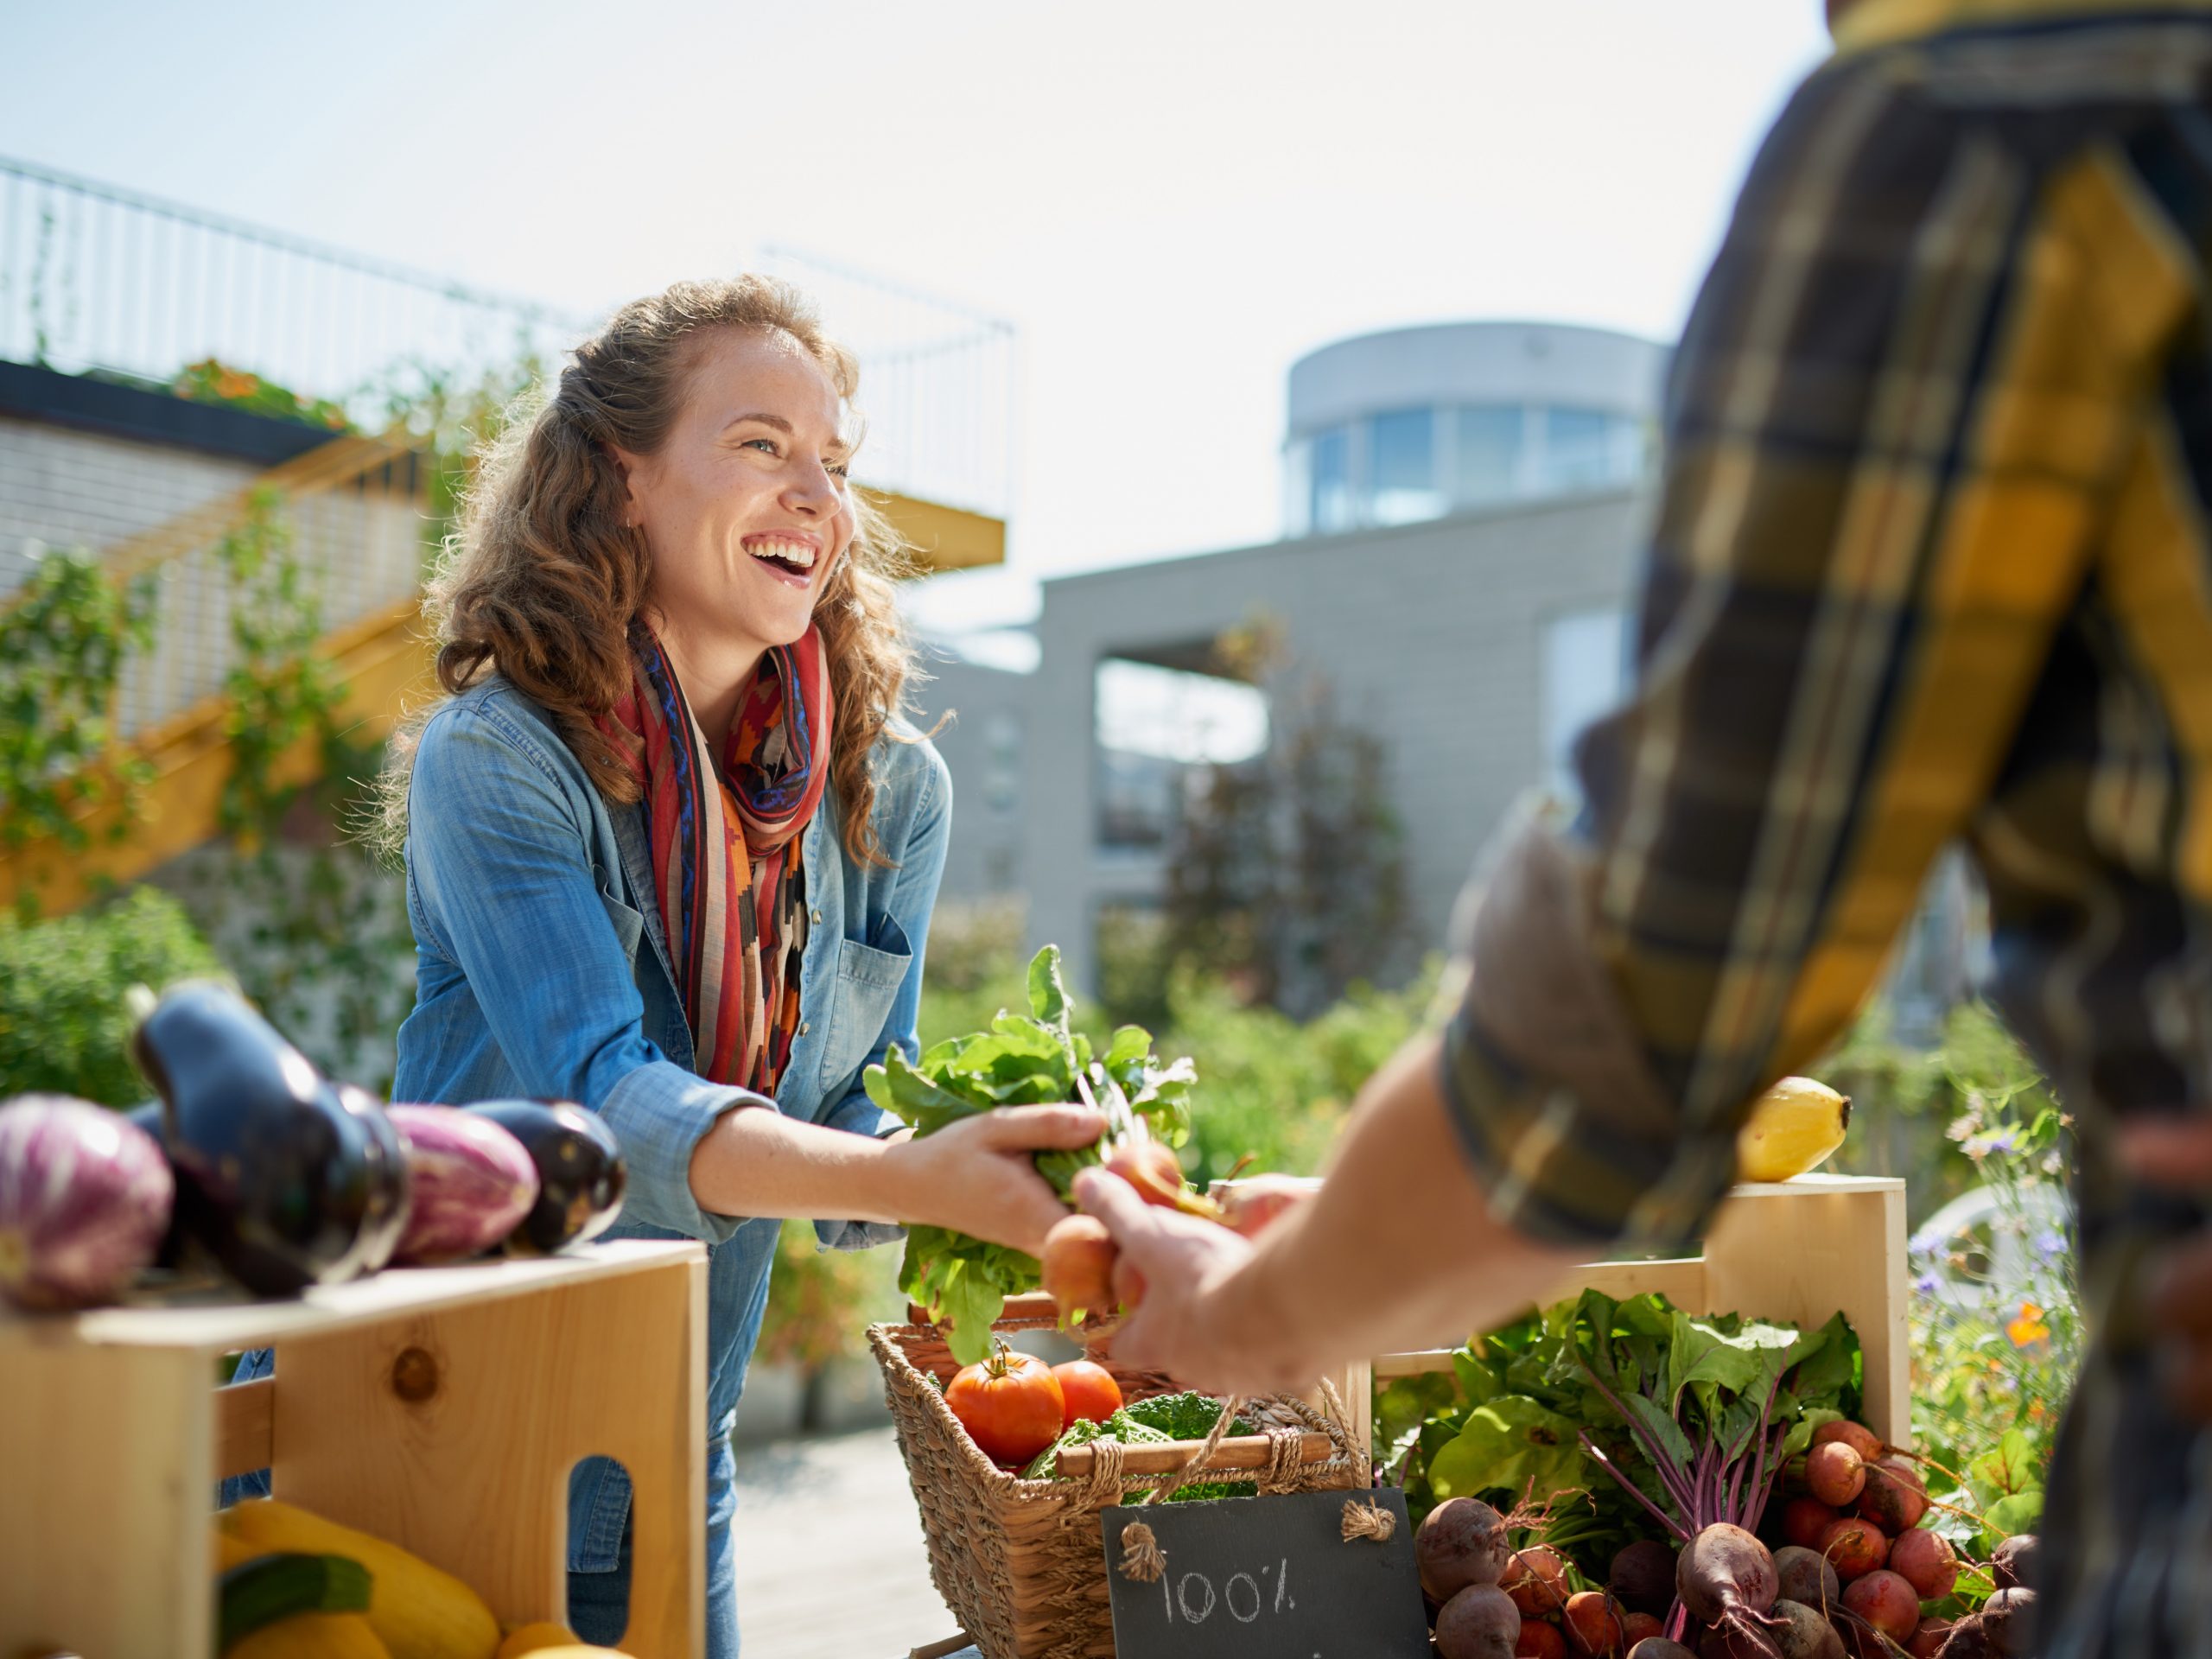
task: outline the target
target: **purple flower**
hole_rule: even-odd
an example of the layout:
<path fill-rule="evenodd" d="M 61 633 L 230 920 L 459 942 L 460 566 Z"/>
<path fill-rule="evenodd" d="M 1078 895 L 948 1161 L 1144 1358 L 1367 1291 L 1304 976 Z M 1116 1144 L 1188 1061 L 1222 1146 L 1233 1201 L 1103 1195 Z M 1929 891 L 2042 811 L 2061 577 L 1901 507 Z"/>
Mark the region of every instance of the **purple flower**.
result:
<path fill-rule="evenodd" d="M 2046 1262 L 2065 1253 L 2069 1243 L 2063 1234 L 2054 1229 L 2047 1228 L 2036 1235 L 2031 1243 Z"/>
<path fill-rule="evenodd" d="M 1923 1295 L 1934 1295 L 1939 1288 L 1940 1281 L 1937 1275 L 1932 1273 L 1924 1273 L 1914 1281 L 1914 1290 Z"/>

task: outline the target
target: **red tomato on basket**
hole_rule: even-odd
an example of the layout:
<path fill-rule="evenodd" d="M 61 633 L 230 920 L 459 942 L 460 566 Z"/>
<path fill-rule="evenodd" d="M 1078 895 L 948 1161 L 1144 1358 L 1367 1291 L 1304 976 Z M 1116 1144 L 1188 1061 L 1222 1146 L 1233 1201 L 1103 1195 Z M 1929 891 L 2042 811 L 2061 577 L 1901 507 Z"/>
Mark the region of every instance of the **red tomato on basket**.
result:
<path fill-rule="evenodd" d="M 1058 1380 L 1042 1359 L 1007 1350 L 1002 1344 L 989 1358 L 960 1370 L 944 1389 L 947 1405 L 980 1449 L 1000 1464 L 1025 1464 L 1052 1444 L 1062 1433 L 1065 1402 Z"/>
<path fill-rule="evenodd" d="M 1053 1367 L 1052 1372 L 1059 1383 L 1064 1401 L 1062 1431 L 1080 1419 L 1102 1422 L 1124 1404 L 1122 1392 L 1111 1374 L 1103 1366 L 1086 1359 L 1077 1359 Z"/>

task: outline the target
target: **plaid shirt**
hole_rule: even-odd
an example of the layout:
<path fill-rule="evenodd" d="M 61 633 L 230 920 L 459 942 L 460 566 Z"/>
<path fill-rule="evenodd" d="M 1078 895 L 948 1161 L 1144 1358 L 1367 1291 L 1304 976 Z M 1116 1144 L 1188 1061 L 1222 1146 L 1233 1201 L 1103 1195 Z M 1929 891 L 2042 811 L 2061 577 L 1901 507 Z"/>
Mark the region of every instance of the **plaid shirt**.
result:
<path fill-rule="evenodd" d="M 1465 994 L 1446 1037 L 1446 1089 L 1473 1163 L 1500 1217 L 1541 1237 L 1667 1248 L 1693 1239 L 1733 1173 L 1735 1130 L 1758 1090 L 1822 1052 L 1873 989 L 1939 850 L 1962 840 L 1989 886 L 1999 1000 L 2078 1117 L 2085 1299 L 2101 1336 L 2071 1413 L 2051 1508 L 2047 1655 L 2212 1655 L 2212 1438 L 2168 1419 L 2150 1382 L 2133 1270 L 2145 1249 L 2205 1219 L 2200 1205 L 2133 1191 L 2109 1164 L 2113 1124 L 2129 1113 L 2212 1109 L 2212 3 L 1866 0 L 1839 27 L 1839 54 L 1802 87 L 1762 149 L 1673 365 L 1664 486 L 1646 563 L 1635 691 L 1578 747 L 1586 808 L 1571 831 L 1522 825 L 1469 909 Z"/>

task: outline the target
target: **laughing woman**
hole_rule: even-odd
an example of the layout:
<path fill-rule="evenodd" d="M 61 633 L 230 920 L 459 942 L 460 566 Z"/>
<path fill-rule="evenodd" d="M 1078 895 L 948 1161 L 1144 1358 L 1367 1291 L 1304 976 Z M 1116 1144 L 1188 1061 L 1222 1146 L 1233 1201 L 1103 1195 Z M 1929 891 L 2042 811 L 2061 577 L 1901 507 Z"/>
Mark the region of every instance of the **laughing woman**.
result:
<path fill-rule="evenodd" d="M 397 1096 L 449 1103 L 502 1096 L 570 1097 L 602 1114 L 621 1138 L 631 1174 L 620 1236 L 704 1240 L 709 1249 L 708 1630 L 715 1659 L 736 1653 L 729 1424 L 761 1321 L 779 1217 L 810 1217 L 830 1245 L 881 1243 L 894 1221 L 942 1224 L 1033 1251 L 1063 1211 L 1024 1154 L 1096 1138 L 1096 1115 L 1061 1106 L 1005 1111 L 908 1142 L 858 1087 L 861 1068 L 894 1042 L 913 1052 L 926 931 L 945 855 L 951 801 L 943 762 L 899 715 L 909 658 L 893 607 L 891 538 L 846 482 L 855 366 L 790 287 L 748 278 L 679 286 L 621 308 L 486 461 L 465 516 L 457 558 L 436 588 L 444 699 L 422 728 L 400 780 L 409 905 L 418 949 L 418 1004 L 400 1031 Z M 628 1598 L 629 1485 L 619 1466 L 594 1460 L 571 1483 L 569 1623 L 588 1641 L 618 1640 Z"/>

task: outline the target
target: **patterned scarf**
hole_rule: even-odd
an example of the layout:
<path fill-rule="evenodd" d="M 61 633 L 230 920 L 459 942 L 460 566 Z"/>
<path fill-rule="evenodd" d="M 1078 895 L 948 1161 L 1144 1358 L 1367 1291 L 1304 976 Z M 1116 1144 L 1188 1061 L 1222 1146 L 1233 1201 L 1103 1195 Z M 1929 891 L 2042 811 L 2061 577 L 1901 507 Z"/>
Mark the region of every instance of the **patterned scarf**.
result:
<path fill-rule="evenodd" d="M 805 947 L 807 915 L 799 836 L 820 804 L 828 782 L 833 701 L 819 635 L 811 626 L 796 644 L 766 652 L 743 695 L 722 757 L 713 757 L 658 639 L 647 630 L 638 635 L 632 688 L 598 724 L 644 790 L 659 904 L 702 1077 L 772 1095 L 781 1077 L 798 1020 L 799 978 L 796 966 Z"/>

